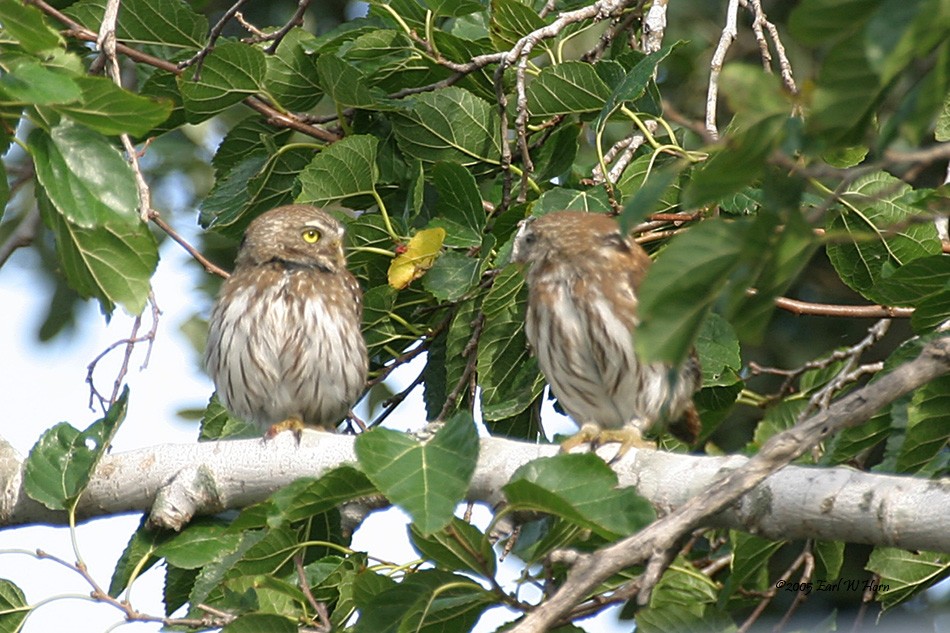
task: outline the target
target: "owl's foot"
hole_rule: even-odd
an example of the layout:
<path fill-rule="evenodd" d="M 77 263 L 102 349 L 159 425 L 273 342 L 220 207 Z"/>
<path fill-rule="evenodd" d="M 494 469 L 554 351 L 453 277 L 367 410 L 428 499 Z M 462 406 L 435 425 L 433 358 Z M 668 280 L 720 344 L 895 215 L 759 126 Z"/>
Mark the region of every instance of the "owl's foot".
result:
<path fill-rule="evenodd" d="M 596 425 L 587 423 L 581 426 L 578 433 L 564 441 L 561 445 L 561 451 L 566 453 L 583 444 L 589 444 L 592 450 L 596 450 L 600 446 L 610 443 L 617 443 L 621 444 L 617 453 L 610 461 L 616 461 L 632 448 L 656 450 L 658 444 L 644 439 L 639 429 L 634 426 L 628 426 L 618 429 L 603 429 Z"/>
<path fill-rule="evenodd" d="M 282 421 L 271 425 L 264 434 L 264 441 L 271 440 L 283 431 L 292 431 L 294 435 L 297 444 L 299 445 L 302 437 L 302 433 L 305 426 L 303 422 L 299 417 L 291 416 Z"/>

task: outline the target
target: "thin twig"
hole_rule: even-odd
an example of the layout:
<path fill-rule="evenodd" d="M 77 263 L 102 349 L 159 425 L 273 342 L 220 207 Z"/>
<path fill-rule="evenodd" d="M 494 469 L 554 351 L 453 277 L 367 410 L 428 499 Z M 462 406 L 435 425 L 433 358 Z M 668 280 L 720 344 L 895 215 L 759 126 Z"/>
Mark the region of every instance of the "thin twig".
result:
<path fill-rule="evenodd" d="M 719 88 L 718 84 L 719 76 L 723 67 L 726 53 L 737 36 L 737 19 L 739 0 L 729 0 L 726 12 L 726 23 L 722 31 L 719 42 L 715 50 L 710 63 L 710 77 L 707 91 L 705 124 L 705 128 L 710 138 L 717 141 L 719 134 L 716 119 L 718 92 Z"/>
<path fill-rule="evenodd" d="M 272 44 L 265 50 L 269 54 L 274 54 L 281 41 L 294 27 L 303 25 L 303 16 L 312 0 L 298 0 L 298 5 L 296 11 L 287 23 L 277 31 L 267 37 L 273 39 Z"/>
<path fill-rule="evenodd" d="M 183 247 L 190 255 L 204 267 L 206 271 L 225 279 L 229 277 L 230 273 L 216 265 L 208 259 L 186 240 L 166 222 L 156 210 L 151 210 L 149 214 L 149 219 L 158 226 L 177 243 Z"/>
<path fill-rule="evenodd" d="M 303 564 L 303 551 L 298 551 L 293 558 L 294 563 L 298 577 L 299 585 L 306 599 L 316 613 L 319 624 L 318 630 L 329 633 L 332 629 L 332 625 L 330 621 L 328 612 L 325 604 L 316 600 L 312 593 Z"/>
<path fill-rule="evenodd" d="M 0 246 L 0 267 L 2 267 L 13 253 L 20 248 L 28 246 L 32 244 L 38 232 L 41 222 L 38 207 L 34 207 L 25 213 L 15 228 L 4 242 Z"/>
<path fill-rule="evenodd" d="M 472 323 L 472 334 L 469 340 L 464 347 L 462 354 L 467 360 L 466 365 L 461 376 L 452 390 L 447 396 L 444 404 L 439 414 L 437 419 L 444 419 L 455 406 L 458 400 L 474 373 L 477 359 L 477 355 L 476 351 L 484 323 L 484 314 L 480 311 Z"/>
<path fill-rule="evenodd" d="M 104 413 L 116 400 L 122 385 L 122 381 L 127 374 L 132 354 L 136 345 L 143 342 L 148 342 L 145 358 L 140 369 L 146 369 L 156 336 L 161 313 L 155 301 L 154 295 L 150 292 L 149 299 L 152 315 L 152 323 L 148 333 L 138 337 L 138 332 L 141 326 L 141 316 L 135 317 L 130 335 L 127 337 L 114 342 L 101 352 L 88 364 L 85 382 L 89 385 L 90 391 L 89 405 L 90 409 L 94 409 L 94 403 L 97 398 Z M 111 396 L 107 398 L 100 393 L 95 385 L 94 374 L 99 362 L 114 350 L 124 345 L 125 349 L 122 363 L 115 379 Z"/>
<path fill-rule="evenodd" d="M 193 56 L 187 60 L 180 62 L 178 65 L 179 70 L 183 70 L 194 64 L 195 70 L 192 80 L 199 83 L 202 68 L 204 60 L 214 49 L 217 41 L 221 35 L 226 25 L 235 15 L 247 0 L 237 0 L 222 16 L 209 32 L 207 43 Z"/>

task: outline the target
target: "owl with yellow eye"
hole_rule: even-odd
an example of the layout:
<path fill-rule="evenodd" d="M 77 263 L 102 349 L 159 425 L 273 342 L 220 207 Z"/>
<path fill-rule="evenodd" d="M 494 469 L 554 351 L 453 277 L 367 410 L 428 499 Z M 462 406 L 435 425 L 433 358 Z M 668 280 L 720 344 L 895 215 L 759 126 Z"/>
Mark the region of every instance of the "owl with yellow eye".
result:
<path fill-rule="evenodd" d="M 343 248 L 344 227 L 325 211 L 309 205 L 288 205 L 263 213 L 249 225 L 239 250 L 232 275 L 224 282 L 210 320 L 205 362 L 221 401 L 235 416 L 259 426 L 269 437 L 286 428 L 299 433 L 306 426 L 333 430 L 363 393 L 368 365 L 367 352 L 361 331 L 362 295 L 358 282 L 347 269 Z"/>

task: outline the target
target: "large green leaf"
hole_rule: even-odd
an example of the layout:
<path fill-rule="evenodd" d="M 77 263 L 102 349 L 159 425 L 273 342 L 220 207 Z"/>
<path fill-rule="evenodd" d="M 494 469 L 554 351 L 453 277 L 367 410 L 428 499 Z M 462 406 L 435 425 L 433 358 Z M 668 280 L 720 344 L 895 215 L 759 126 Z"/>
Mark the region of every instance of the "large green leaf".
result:
<path fill-rule="evenodd" d="M 442 160 L 457 163 L 474 168 L 476 174 L 498 165 L 500 160 L 501 149 L 498 138 L 498 119 L 497 108 L 467 91 L 455 86 L 419 95 L 408 101 L 408 107 L 394 116 L 392 124 L 401 151 L 428 164 Z"/>
<path fill-rule="evenodd" d="M 15 58 L 7 62 L 7 68 L 0 78 L 0 101 L 38 105 L 62 104 L 77 101 L 82 97 L 82 93 L 75 79 L 61 72 L 57 72 L 30 58 Z"/>
<path fill-rule="evenodd" d="M 103 136 L 83 127 L 63 122 L 49 133 L 37 128 L 29 135 L 29 148 L 33 156 L 39 185 L 38 196 L 43 219 L 55 237 L 63 272 L 71 286 L 84 297 L 97 297 L 106 313 L 111 313 L 117 303 L 133 314 L 139 314 L 144 309 L 150 289 L 150 278 L 158 262 L 157 244 L 152 234 L 136 213 L 138 200 L 131 168 Z"/>
<path fill-rule="evenodd" d="M 496 555 L 487 537 L 479 529 L 459 518 L 453 517 L 450 523 L 442 529 L 430 535 L 424 535 L 413 525 L 410 529 L 411 542 L 422 554 L 431 559 L 446 570 L 464 569 L 487 578 L 494 578 L 496 571 Z"/>
<path fill-rule="evenodd" d="M 488 592 L 466 577 L 437 570 L 423 570 L 411 574 L 399 584 L 376 583 L 375 593 L 364 590 L 356 594 L 360 615 L 354 628 L 354 633 L 447 633 L 451 631 L 469 631 L 475 624 L 482 611 L 494 601 Z"/>
<path fill-rule="evenodd" d="M 490 33 L 493 44 L 500 50 L 510 49 L 517 41 L 529 33 L 544 26 L 546 22 L 528 5 L 517 0 L 490 0 Z"/>
<path fill-rule="evenodd" d="M 47 430 L 33 447 L 25 463 L 24 489 L 31 498 L 54 510 L 68 510 L 73 506 L 87 486 L 92 473 L 102 457 L 111 449 L 111 440 L 126 414 L 129 390 L 127 386 L 103 417 L 81 432 L 64 421 Z"/>
<path fill-rule="evenodd" d="M 21 630 L 21 625 L 33 608 L 27 602 L 24 594 L 18 586 L 9 580 L 0 578 L 0 615 L 0 633 L 16 633 Z"/>
<path fill-rule="evenodd" d="M 278 46 L 275 54 L 267 57 L 267 67 L 264 83 L 267 90 L 284 109 L 291 111 L 305 111 L 316 105 L 322 97 L 323 93 L 318 82 L 318 73 L 316 57 L 307 50 L 317 38 L 299 27 L 290 30 Z"/>
<path fill-rule="evenodd" d="M 826 144 L 851 145 L 861 143 L 882 92 L 880 77 L 873 71 L 866 56 L 862 36 L 857 35 L 838 43 L 828 52 L 822 66 L 812 104 L 812 112 L 807 121 L 807 127 L 812 136 L 819 138 Z"/>
<path fill-rule="evenodd" d="M 492 421 L 510 417 L 522 411 L 530 405 L 541 392 L 544 383 L 535 358 L 529 354 L 523 328 L 527 298 L 524 278 L 516 266 L 507 266 L 497 277 L 483 304 L 484 323 L 478 347 L 477 368 L 481 390 L 482 412 L 485 420 Z"/>
<path fill-rule="evenodd" d="M 663 361 L 677 365 L 685 359 L 699 334 L 700 326 L 732 273 L 741 263 L 740 256 L 744 247 L 744 238 L 749 226 L 741 222 L 728 223 L 720 220 L 711 220 L 700 223 L 684 234 L 676 237 L 648 271 L 639 292 L 641 324 L 636 330 L 635 343 L 639 353 L 652 361 Z"/>
<path fill-rule="evenodd" d="M 77 77 L 73 79 L 82 92 L 81 100 L 77 103 L 65 103 L 54 106 L 55 110 L 74 120 L 106 135 L 113 135 L 128 133 L 137 136 L 143 135 L 167 119 L 172 110 L 171 102 L 159 102 L 124 90 L 116 85 L 110 80 L 99 77 Z"/>
<path fill-rule="evenodd" d="M 35 7 L 13 0 L 0 0 L 0 22 L 4 31 L 13 37 L 20 46 L 25 50 L 32 53 L 39 53 L 54 48 L 59 48 L 63 46 L 63 41 L 58 32 L 48 25 L 42 12 Z"/>
<path fill-rule="evenodd" d="M 204 60 L 202 64 L 189 66 L 178 78 L 178 84 L 182 95 L 188 123 L 201 122 L 262 89 L 266 71 L 266 60 L 263 52 L 255 47 L 234 41 L 221 40 Z M 196 81 L 195 77 L 200 70 L 200 76 Z"/>
<path fill-rule="evenodd" d="M 423 534 L 431 534 L 449 523 L 457 505 L 465 496 L 477 459 L 479 446 L 477 434 L 470 413 L 460 412 L 447 421 L 434 437 L 424 442 L 419 442 L 407 434 L 380 428 L 358 436 L 355 447 L 360 466 L 370 479 L 387 498 L 407 511 L 413 518 L 413 522 Z"/>
<path fill-rule="evenodd" d="M 475 179 L 470 172 L 458 163 L 440 162 L 434 165 L 431 171 L 432 182 L 439 194 L 438 217 L 434 218 L 429 226 L 440 226 L 446 230 L 446 237 L 444 242 L 446 246 L 466 248 L 481 246 L 482 234 L 486 221 L 486 216 Z"/>
<path fill-rule="evenodd" d="M 333 54 L 328 53 L 320 56 L 317 61 L 317 69 L 320 79 L 320 83 L 324 91 L 333 98 L 339 108 L 351 107 L 356 108 L 373 108 L 378 109 L 385 106 L 388 100 L 383 92 L 371 86 L 360 69 Z"/>
<path fill-rule="evenodd" d="M 611 95 L 611 89 L 598 75 L 593 65 L 578 61 L 570 61 L 545 68 L 526 88 L 529 112 L 533 115 L 543 117 L 565 114 L 600 111 L 606 101 Z"/>
<path fill-rule="evenodd" d="M 231 526 L 231 531 L 238 531 L 265 526 L 276 527 L 291 524 L 329 511 L 345 502 L 374 494 L 376 489 L 363 473 L 350 466 L 342 466 L 324 474 L 318 479 L 300 479 L 274 493 L 267 501 L 244 509 Z"/>
<path fill-rule="evenodd" d="M 549 458 L 539 458 L 520 467 L 504 487 L 505 495 L 512 509 L 539 511 L 561 517 L 607 538 L 615 538 L 631 534 L 655 519 L 655 513 L 650 503 L 638 495 L 633 488 L 617 488 L 617 476 L 596 454 L 562 454 Z"/>
<path fill-rule="evenodd" d="M 792 33 L 798 40 L 806 44 L 819 45 L 831 40 L 837 39 L 860 28 L 863 23 L 880 4 L 879 0 L 804 0 L 796 5 L 790 16 L 789 26 Z"/>
<path fill-rule="evenodd" d="M 869 558 L 866 568 L 880 576 L 878 583 L 879 588 L 876 597 L 884 609 L 889 609 L 950 575 L 950 554 L 923 551 L 913 552 L 887 547 L 876 547 Z M 864 589 L 871 588 L 866 585 Z"/>
<path fill-rule="evenodd" d="M 195 51 L 203 47 L 207 41 L 209 26 L 206 17 L 195 12 L 188 3 L 178 0 L 123 0 L 118 16 L 117 37 L 121 40 L 136 45 L 168 47 L 173 50 Z M 66 13 L 96 33 L 101 25 L 107 0 L 81 0 L 67 8 Z"/>
<path fill-rule="evenodd" d="M 913 222 L 914 216 L 920 213 L 904 199 L 910 188 L 895 177 L 883 172 L 875 172 L 858 180 L 841 196 L 846 206 L 828 225 L 829 243 L 827 247 L 828 256 L 844 282 L 857 291 L 874 300 L 873 288 L 887 273 L 918 258 L 938 254 L 942 248 L 933 222 Z"/>
<path fill-rule="evenodd" d="M 320 151 L 300 174 L 301 191 L 297 197 L 297 202 L 310 203 L 321 206 L 331 202 L 358 195 L 371 194 L 380 175 L 376 163 L 378 138 L 367 135 L 358 135 L 345 138 Z"/>

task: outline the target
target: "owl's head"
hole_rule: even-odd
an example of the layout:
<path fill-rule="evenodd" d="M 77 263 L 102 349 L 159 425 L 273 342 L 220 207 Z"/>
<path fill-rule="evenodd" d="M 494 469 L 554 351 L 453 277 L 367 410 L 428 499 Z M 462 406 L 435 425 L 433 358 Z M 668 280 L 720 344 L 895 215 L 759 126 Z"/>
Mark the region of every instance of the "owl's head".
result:
<path fill-rule="evenodd" d="M 346 264 L 343 248 L 344 227 L 328 213 L 314 206 L 294 204 L 280 207 L 267 211 L 251 222 L 246 231 L 236 261 L 236 266 L 251 266 L 275 263 L 291 266 L 317 268 L 326 272 L 335 272 L 345 269 Z"/>
<path fill-rule="evenodd" d="M 555 211 L 539 217 L 529 217 L 521 222 L 513 247 L 512 261 L 527 264 L 533 268 L 538 265 L 552 260 L 577 263 L 597 261 L 619 253 L 629 255 L 632 250 L 640 250 L 638 245 L 623 235 L 619 225 L 613 217 L 604 214 L 573 211 Z"/>

